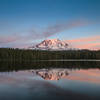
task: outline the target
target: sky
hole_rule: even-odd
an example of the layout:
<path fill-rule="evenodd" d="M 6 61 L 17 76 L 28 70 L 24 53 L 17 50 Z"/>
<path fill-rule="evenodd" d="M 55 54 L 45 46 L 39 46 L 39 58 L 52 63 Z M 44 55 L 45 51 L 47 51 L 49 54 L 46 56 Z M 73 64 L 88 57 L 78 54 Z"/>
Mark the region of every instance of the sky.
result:
<path fill-rule="evenodd" d="M 31 46 L 36 44 L 40 42 L 45 39 L 53 39 L 57 38 L 61 40 L 65 40 L 74 48 L 87 49 L 91 49 L 96 50 L 100 49 L 100 0 L 0 0 L 0 47 L 2 47 L 23 48 Z"/>

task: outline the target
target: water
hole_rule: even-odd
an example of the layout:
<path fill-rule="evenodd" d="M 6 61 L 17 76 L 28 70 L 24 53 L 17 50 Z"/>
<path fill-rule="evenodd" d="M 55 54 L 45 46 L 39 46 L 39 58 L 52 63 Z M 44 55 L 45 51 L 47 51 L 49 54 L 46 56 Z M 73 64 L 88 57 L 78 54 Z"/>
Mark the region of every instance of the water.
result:
<path fill-rule="evenodd" d="M 80 69 L 76 69 L 70 68 L 72 69 L 66 68 L 55 68 L 43 69 L 43 68 L 41 69 L 22 70 L 17 71 L 7 72 L 0 72 L 0 100 L 42 100 L 40 99 L 47 100 L 100 100 L 100 69 L 98 68 Z"/>

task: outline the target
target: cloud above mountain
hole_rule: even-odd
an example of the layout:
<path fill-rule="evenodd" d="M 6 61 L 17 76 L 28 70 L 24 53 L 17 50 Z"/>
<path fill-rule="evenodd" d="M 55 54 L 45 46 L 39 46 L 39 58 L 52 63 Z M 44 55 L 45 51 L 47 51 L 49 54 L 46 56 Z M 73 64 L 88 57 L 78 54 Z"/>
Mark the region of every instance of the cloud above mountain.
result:
<path fill-rule="evenodd" d="M 71 29 L 78 27 L 80 27 L 88 24 L 88 22 L 80 21 L 82 20 L 76 20 L 78 21 L 74 21 L 68 22 L 58 23 L 54 25 L 48 26 L 43 33 L 44 38 L 45 37 L 48 37 L 60 32 Z"/>
<path fill-rule="evenodd" d="M 24 35 L 21 35 L 21 33 L 17 33 L 17 35 L 15 34 L 11 34 L 7 36 L 4 36 L 3 33 L 0 37 L 0 43 L 6 43 L 18 41 L 20 40 L 21 41 L 27 41 L 31 39 L 31 40 L 35 39 L 36 40 L 41 39 L 45 38 L 44 39 L 51 36 L 56 34 L 57 33 L 62 32 L 62 31 L 74 28 L 82 26 L 87 25 L 87 22 L 81 21 L 79 20 L 75 21 L 77 20 L 68 22 L 67 21 L 65 22 L 60 22 L 59 24 L 59 22 L 55 24 L 51 25 L 49 25 L 46 27 L 42 29 L 38 28 L 33 28 L 26 32 L 28 33 Z"/>

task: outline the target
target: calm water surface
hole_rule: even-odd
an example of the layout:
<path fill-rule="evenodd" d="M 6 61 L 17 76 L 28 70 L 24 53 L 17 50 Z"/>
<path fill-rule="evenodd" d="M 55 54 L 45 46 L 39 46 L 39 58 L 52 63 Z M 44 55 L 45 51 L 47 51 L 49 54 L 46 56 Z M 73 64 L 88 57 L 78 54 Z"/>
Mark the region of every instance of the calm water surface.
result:
<path fill-rule="evenodd" d="M 33 70 L 35 69 L 30 70 L 26 70 L 15 72 L 0 72 L 0 100 L 42 100 L 40 99 L 47 100 L 85 100 L 100 100 L 100 69 L 66 69 L 62 68 L 56 69 L 41 69 Z"/>

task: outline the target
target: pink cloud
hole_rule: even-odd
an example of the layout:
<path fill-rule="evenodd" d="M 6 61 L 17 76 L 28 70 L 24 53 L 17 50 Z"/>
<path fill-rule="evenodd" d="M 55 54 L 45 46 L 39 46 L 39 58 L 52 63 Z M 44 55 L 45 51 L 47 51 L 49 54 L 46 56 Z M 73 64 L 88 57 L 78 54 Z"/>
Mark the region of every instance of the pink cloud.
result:
<path fill-rule="evenodd" d="M 95 50 L 93 49 L 97 50 L 100 49 L 100 36 L 89 36 L 91 37 L 78 38 L 80 39 L 67 40 L 67 42 L 71 43 L 72 47 L 76 48 L 85 49 L 91 49 Z"/>
<path fill-rule="evenodd" d="M 98 50 L 100 50 L 100 43 L 89 43 L 85 44 L 80 44 L 76 45 L 74 44 L 75 49 L 76 48 L 83 49 L 85 49 Z"/>
<path fill-rule="evenodd" d="M 96 41 L 100 41 L 100 36 L 92 36 L 90 37 L 81 38 L 77 39 L 69 40 L 68 41 L 73 43 L 74 41 L 74 43 L 77 42 L 75 43 L 82 42 L 87 42 Z"/>
<path fill-rule="evenodd" d="M 100 43 L 86 43 L 88 44 L 78 45 L 77 46 L 78 48 L 85 49 L 83 48 L 90 49 L 97 49 L 94 47 L 99 46 L 100 46 Z M 100 47 L 99 48 L 100 50 Z"/>
<path fill-rule="evenodd" d="M 0 36 L 0 43 L 7 43 L 16 41 L 18 38 L 15 36 L 7 36 L 9 37 L 5 36 Z"/>

